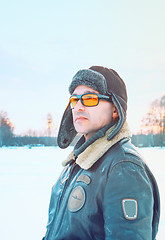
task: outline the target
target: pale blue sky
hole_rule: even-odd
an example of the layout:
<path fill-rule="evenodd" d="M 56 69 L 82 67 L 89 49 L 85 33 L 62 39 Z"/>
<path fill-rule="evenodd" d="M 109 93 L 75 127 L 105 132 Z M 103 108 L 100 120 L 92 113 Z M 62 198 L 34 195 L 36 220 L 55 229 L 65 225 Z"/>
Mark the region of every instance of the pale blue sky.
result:
<path fill-rule="evenodd" d="M 30 128 L 38 130 L 46 127 L 46 122 L 47 114 L 51 113 L 55 123 L 59 123 L 69 96 L 67 88 L 74 74 L 80 69 L 88 68 L 93 65 L 100 65 L 115 69 L 126 83 L 128 91 L 128 122 L 133 132 L 138 129 L 142 117 L 148 109 L 151 102 L 156 98 L 160 98 L 165 92 L 165 16 L 165 4 L 164 0 L 138 0 L 133 1 L 129 0 L 90 0 L 78 1 L 80 0 L 60 1 L 53 0 L 43 1 L 20 1 L 5 0 L 0 5 L 0 110 L 7 111 L 10 119 L 13 123 L 15 127 L 15 133 L 18 134 L 25 132 Z"/>

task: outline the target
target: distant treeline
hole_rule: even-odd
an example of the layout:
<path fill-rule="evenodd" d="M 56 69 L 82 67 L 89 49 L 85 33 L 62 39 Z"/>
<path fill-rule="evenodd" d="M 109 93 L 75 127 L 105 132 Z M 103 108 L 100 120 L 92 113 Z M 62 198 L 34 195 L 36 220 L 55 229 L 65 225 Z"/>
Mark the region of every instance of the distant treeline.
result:
<path fill-rule="evenodd" d="M 9 138 L 8 138 L 3 141 L 0 141 L 0 147 L 5 146 L 27 146 L 31 147 L 36 146 L 58 146 L 56 137 L 39 137 L 25 136 L 19 137 L 21 136 L 14 136 Z M 165 146 L 165 136 L 160 134 L 155 135 L 151 134 L 147 135 L 141 134 L 139 135 L 133 135 L 132 138 L 132 142 L 135 146 L 140 147 L 154 147 L 158 146 L 162 147 Z M 77 137 L 72 143 L 71 145 L 73 146 L 75 144 L 78 139 Z"/>
<path fill-rule="evenodd" d="M 40 145 L 47 146 L 57 146 L 57 138 L 55 137 L 39 137 L 25 136 L 19 137 L 21 136 L 14 136 L 16 137 L 12 137 L 9 139 L 10 138 L 3 140 L 5 141 L 1 142 L 1 146 L 27 146 L 25 145 L 34 146 L 42 146 Z"/>
<path fill-rule="evenodd" d="M 138 135 L 133 135 L 132 138 L 132 142 L 135 146 L 140 147 L 161 147 L 165 146 L 165 135 L 163 134 L 154 134 L 156 135 L 152 134 L 144 135 L 145 134 L 140 134 Z"/>

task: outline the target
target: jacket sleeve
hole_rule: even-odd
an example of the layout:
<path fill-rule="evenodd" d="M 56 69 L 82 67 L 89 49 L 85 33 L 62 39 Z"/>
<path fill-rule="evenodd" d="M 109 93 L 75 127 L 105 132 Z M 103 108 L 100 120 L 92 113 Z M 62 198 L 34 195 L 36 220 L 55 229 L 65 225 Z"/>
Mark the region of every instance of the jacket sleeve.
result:
<path fill-rule="evenodd" d="M 135 240 L 152 240 L 152 230 L 153 208 L 153 193 L 151 185 L 147 175 L 143 167 L 137 165 L 131 162 L 127 161 L 123 161 L 116 164 L 113 168 L 109 173 L 108 179 L 105 188 L 103 203 L 104 226 L 105 230 L 105 240 L 120 240 L 125 239 L 130 240 L 134 239 Z M 134 212 L 134 216 L 131 216 L 131 211 Z M 133 202 L 133 205 L 129 204 Z"/>

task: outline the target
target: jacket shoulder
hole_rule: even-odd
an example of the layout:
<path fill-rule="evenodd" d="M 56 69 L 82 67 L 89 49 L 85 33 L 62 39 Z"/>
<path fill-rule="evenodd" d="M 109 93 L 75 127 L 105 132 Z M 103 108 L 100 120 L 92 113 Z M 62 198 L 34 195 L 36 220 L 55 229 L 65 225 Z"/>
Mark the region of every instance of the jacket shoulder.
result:
<path fill-rule="evenodd" d="M 112 168 L 117 164 L 125 162 L 129 162 L 139 166 L 143 168 L 144 163 L 144 159 L 143 158 L 138 152 L 135 147 L 128 138 L 125 138 L 120 141 L 111 149 L 109 149 L 108 153 L 107 151 L 108 159 L 111 155 L 112 156 L 111 167 Z"/>

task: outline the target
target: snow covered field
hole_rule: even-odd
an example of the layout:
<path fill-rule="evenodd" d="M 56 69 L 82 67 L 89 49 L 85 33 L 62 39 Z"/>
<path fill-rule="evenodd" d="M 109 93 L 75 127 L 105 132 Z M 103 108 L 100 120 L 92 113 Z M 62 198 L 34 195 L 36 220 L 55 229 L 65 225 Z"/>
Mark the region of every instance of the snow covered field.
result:
<path fill-rule="evenodd" d="M 66 157 L 71 150 L 71 147 L 66 150 L 62 150 L 56 147 L 43 147 L 33 148 L 21 147 L 19 148 L 0 148 L 0 239 L 7 240 L 41 240 L 45 233 L 47 220 L 48 208 L 51 190 L 52 185 L 55 183 L 62 169 L 61 163 Z M 161 198 L 161 221 L 157 238 L 157 240 L 164 240 L 165 232 L 165 176 L 164 172 L 165 168 L 165 149 L 155 148 L 141 148 L 139 150 L 150 167 L 156 178 L 159 186 Z"/>

